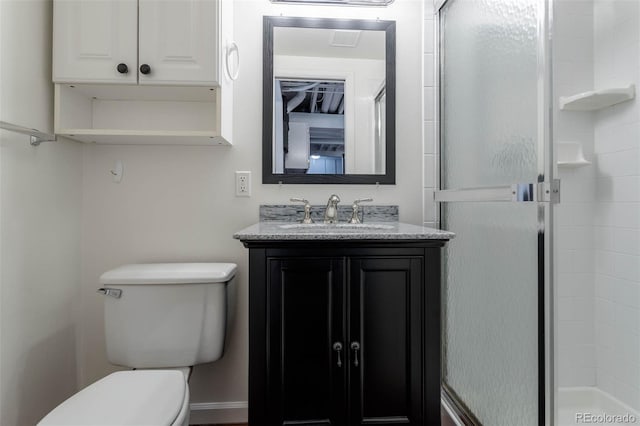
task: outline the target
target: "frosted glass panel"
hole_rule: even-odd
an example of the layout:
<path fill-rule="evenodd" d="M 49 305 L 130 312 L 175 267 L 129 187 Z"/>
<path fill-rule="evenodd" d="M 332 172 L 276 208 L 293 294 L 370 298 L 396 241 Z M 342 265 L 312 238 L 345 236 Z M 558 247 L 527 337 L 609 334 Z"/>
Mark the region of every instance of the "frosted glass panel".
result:
<path fill-rule="evenodd" d="M 441 35 L 441 79 L 443 98 L 441 108 L 442 134 L 446 141 L 442 148 L 442 189 L 506 185 L 518 182 L 535 182 L 537 178 L 537 133 L 538 89 L 537 68 L 537 0 L 454 0 L 448 2 L 440 13 Z"/>
<path fill-rule="evenodd" d="M 443 296 L 444 308 L 444 381 L 485 426 L 538 426 L 538 258 L 537 203 L 495 203 L 448 203 L 443 206 L 443 218 L 446 229 L 454 230 L 457 235 L 445 248 L 445 261 L 446 285 Z"/>
<path fill-rule="evenodd" d="M 458 234 L 445 248 L 444 323 L 444 383 L 482 424 L 494 426 L 537 426 L 540 420 L 539 392 L 540 388 L 538 332 L 539 317 L 538 304 L 540 241 L 538 231 L 539 209 L 545 208 L 537 203 L 481 202 L 442 203 L 443 227 Z M 441 128 L 441 189 L 479 188 L 539 181 L 544 159 L 539 155 L 544 141 L 539 140 L 540 82 L 538 74 L 539 50 L 538 29 L 540 0 L 449 0 L 440 12 Z"/>

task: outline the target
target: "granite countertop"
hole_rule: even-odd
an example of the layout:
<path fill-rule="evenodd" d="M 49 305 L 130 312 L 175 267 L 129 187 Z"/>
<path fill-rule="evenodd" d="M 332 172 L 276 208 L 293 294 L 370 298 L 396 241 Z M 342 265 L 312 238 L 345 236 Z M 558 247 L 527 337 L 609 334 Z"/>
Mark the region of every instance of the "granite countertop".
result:
<path fill-rule="evenodd" d="M 448 240 L 454 238 L 454 233 L 427 227 L 397 222 L 368 222 L 356 225 L 346 223 L 330 224 L 317 223 L 308 225 L 287 221 L 277 222 L 271 221 L 269 222 L 259 222 L 235 233 L 232 237 L 244 241 L 269 240 Z"/>

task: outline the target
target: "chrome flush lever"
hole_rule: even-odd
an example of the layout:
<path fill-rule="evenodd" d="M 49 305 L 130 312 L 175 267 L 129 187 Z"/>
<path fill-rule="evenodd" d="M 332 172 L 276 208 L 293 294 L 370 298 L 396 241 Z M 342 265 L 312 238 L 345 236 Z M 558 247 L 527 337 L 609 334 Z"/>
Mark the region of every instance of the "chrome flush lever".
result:
<path fill-rule="evenodd" d="M 97 292 L 103 295 L 113 297 L 117 299 L 121 298 L 122 294 L 122 290 L 121 289 L 117 289 L 104 287 L 97 290 Z"/>
<path fill-rule="evenodd" d="M 341 354 L 341 352 L 343 348 L 342 343 L 338 342 L 335 342 L 333 345 L 333 350 L 337 352 L 337 365 L 338 367 L 342 367 Z"/>
<path fill-rule="evenodd" d="M 357 342 L 352 342 L 351 344 L 351 348 L 354 352 L 354 366 L 357 367 L 359 366 L 358 356 L 358 352 L 360 349 L 360 344 Z"/>

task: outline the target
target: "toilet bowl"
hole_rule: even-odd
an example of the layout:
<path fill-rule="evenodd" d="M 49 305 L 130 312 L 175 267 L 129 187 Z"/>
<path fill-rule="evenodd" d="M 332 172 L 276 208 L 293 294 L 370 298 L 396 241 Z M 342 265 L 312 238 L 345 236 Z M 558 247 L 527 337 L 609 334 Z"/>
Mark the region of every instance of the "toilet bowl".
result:
<path fill-rule="evenodd" d="M 230 263 L 166 263 L 126 265 L 104 273 L 100 278 L 105 305 L 105 333 L 108 359 L 113 364 L 137 369 L 132 371 L 120 371 L 106 376 L 67 399 L 41 420 L 38 425 L 128 426 L 159 425 L 186 426 L 189 422 L 189 399 L 188 374 L 191 366 L 217 360 L 223 355 L 227 307 L 227 288 L 234 278 L 237 266 Z"/>
<path fill-rule="evenodd" d="M 184 426 L 189 425 L 189 390 L 183 372 L 175 370 L 138 370 L 115 372 L 101 379 L 72 396 L 57 407 L 37 424 L 44 426 L 140 426 L 146 425 L 153 426 L 161 425 Z"/>

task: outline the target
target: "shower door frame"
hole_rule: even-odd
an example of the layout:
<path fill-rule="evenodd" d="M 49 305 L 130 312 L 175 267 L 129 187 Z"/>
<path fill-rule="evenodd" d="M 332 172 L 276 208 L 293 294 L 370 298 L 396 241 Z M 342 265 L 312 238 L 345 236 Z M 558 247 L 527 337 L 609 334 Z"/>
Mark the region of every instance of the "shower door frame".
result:
<path fill-rule="evenodd" d="M 560 201 L 560 181 L 556 179 L 557 169 L 554 162 L 553 135 L 552 38 L 554 0 L 538 0 L 537 92 L 538 108 L 537 126 L 538 142 L 538 172 L 537 183 L 515 184 L 509 187 L 479 188 L 468 188 L 457 190 L 441 190 L 441 160 L 443 140 L 441 132 L 443 67 L 440 16 L 442 9 L 457 0 L 434 0 L 434 16 L 435 48 L 434 52 L 435 74 L 435 120 L 436 138 L 439 147 L 437 165 L 437 186 L 440 190 L 435 192 L 435 201 L 439 203 L 439 223 L 442 218 L 442 203 L 464 201 L 537 202 L 538 206 L 538 398 L 538 426 L 553 426 L 557 424 L 557 397 L 555 377 L 557 353 L 555 316 L 557 299 L 555 286 L 556 272 L 554 265 L 554 205 Z M 444 351 L 442 352 L 442 404 L 464 425 L 474 425 L 479 424 L 474 415 L 444 382 Z M 523 188 L 529 186 L 534 199 L 523 199 L 518 195 Z M 447 321 L 442 317 L 443 331 Z M 442 312 L 447 308 L 443 305 Z"/>

